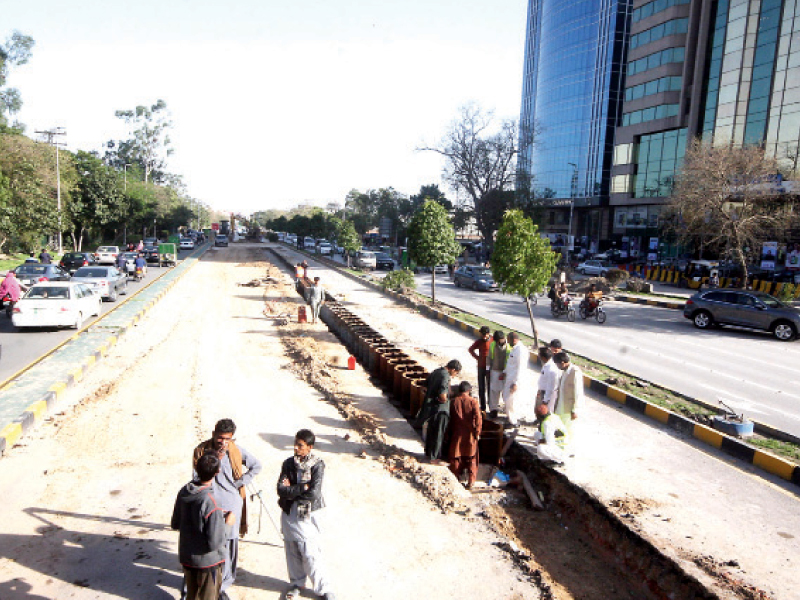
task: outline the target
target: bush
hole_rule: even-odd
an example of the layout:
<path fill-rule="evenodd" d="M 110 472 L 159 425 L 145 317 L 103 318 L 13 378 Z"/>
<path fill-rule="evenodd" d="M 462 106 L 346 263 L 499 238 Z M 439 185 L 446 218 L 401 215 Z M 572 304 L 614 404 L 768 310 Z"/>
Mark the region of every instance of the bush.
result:
<path fill-rule="evenodd" d="M 783 302 L 788 303 L 794 300 L 794 296 L 796 291 L 796 286 L 793 284 L 787 283 L 783 285 L 780 291 L 776 296 L 779 300 Z"/>
<path fill-rule="evenodd" d="M 620 269 L 611 269 L 606 273 L 606 278 L 608 282 L 611 287 L 618 287 L 629 279 L 629 274 L 627 271 Z"/>
<path fill-rule="evenodd" d="M 279 240 L 278 234 L 275 232 L 268 232 L 267 237 L 268 241 L 273 242 L 278 242 Z"/>
<path fill-rule="evenodd" d="M 407 269 L 390 271 L 380 282 L 380 284 L 383 288 L 404 293 L 406 289 L 415 289 L 415 281 L 413 273 Z"/>

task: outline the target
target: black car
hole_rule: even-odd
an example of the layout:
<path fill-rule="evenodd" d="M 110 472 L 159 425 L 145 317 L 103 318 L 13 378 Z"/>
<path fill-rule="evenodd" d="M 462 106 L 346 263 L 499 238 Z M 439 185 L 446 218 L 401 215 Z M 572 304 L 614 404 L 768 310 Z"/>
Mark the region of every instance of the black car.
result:
<path fill-rule="evenodd" d="M 157 245 L 144 245 L 142 252 L 147 263 L 160 263 L 160 255 L 159 250 Z"/>
<path fill-rule="evenodd" d="M 393 259 L 387 253 L 383 252 L 375 252 L 376 264 L 376 269 L 394 270 L 395 265 Z"/>
<path fill-rule="evenodd" d="M 61 268 L 70 273 L 74 273 L 79 268 L 85 266 L 93 266 L 97 263 L 93 253 L 83 252 L 69 252 L 64 254 L 59 264 Z"/>
<path fill-rule="evenodd" d="M 25 263 L 14 269 L 16 277 L 22 285 L 28 287 L 42 281 L 70 281 L 70 274 L 58 265 L 52 264 L 30 263 Z"/>

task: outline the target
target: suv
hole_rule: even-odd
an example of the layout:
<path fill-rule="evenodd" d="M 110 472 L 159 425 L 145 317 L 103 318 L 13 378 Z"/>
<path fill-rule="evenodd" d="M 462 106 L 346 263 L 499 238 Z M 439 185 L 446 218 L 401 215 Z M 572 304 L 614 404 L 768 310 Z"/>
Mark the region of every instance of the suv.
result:
<path fill-rule="evenodd" d="M 227 236 L 222 234 L 218 234 L 215 239 L 215 246 L 218 247 L 227 247 L 228 245 L 228 240 Z"/>
<path fill-rule="evenodd" d="M 800 312 L 768 294 L 762 292 L 738 290 L 721 290 L 717 289 L 696 294 L 687 301 L 684 308 L 684 317 L 691 320 L 697 328 L 706 329 L 712 326 L 732 325 L 769 331 L 780 341 L 792 341 L 800 330 Z"/>
<path fill-rule="evenodd" d="M 361 250 L 362 251 L 357 252 L 355 259 L 355 266 L 362 269 L 376 269 L 377 264 L 375 254 L 374 252 Z"/>
<path fill-rule="evenodd" d="M 93 266 L 96 262 L 94 255 L 87 252 L 66 252 L 63 256 L 59 264 L 65 270 L 71 273 L 84 266 Z"/>
<path fill-rule="evenodd" d="M 95 253 L 97 264 L 109 264 L 114 265 L 117 261 L 117 257 L 120 252 L 119 246 L 100 246 Z"/>
<path fill-rule="evenodd" d="M 376 269 L 385 269 L 390 271 L 394 270 L 394 261 L 388 253 L 384 252 L 375 252 L 376 262 Z"/>
<path fill-rule="evenodd" d="M 485 267 L 477 266 L 463 266 L 455 271 L 454 278 L 454 285 L 457 287 L 466 287 L 474 290 L 489 291 L 497 291 L 498 287 L 493 278 L 491 270 Z"/>

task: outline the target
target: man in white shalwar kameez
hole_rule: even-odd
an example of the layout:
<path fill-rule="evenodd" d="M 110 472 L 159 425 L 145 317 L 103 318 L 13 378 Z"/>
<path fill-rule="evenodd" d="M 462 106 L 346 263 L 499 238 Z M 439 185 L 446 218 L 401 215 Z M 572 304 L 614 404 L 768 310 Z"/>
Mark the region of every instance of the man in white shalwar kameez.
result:
<path fill-rule="evenodd" d="M 531 396 L 530 371 L 528 367 L 529 351 L 519 339 L 519 335 L 514 331 L 507 336 L 511 348 L 504 372 L 504 397 L 507 416 L 512 426 L 518 426 L 520 420 L 530 419 L 533 411 L 533 400 Z"/>

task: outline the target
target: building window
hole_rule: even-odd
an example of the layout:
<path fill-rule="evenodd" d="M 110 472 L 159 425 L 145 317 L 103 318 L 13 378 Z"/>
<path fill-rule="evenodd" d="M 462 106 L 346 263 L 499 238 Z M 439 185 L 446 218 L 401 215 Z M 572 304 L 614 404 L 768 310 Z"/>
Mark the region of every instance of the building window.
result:
<path fill-rule="evenodd" d="M 635 100 L 643 97 L 658 93 L 670 91 L 680 91 L 682 84 L 682 76 L 671 76 L 657 79 L 635 86 L 627 88 L 625 92 L 625 101 Z"/>
<path fill-rule="evenodd" d="M 680 18 L 667 21 L 651 28 L 631 36 L 630 39 L 630 50 L 645 44 L 653 42 L 667 36 L 686 33 L 688 29 L 688 18 Z"/>
<path fill-rule="evenodd" d="M 677 47 L 675 48 L 669 48 L 646 56 L 642 58 L 628 63 L 627 71 L 628 77 L 648 70 L 653 69 L 665 64 L 683 62 L 685 54 L 685 47 Z"/>
<path fill-rule="evenodd" d="M 635 155 L 636 173 L 632 188 L 634 197 L 652 197 L 667 196 L 671 194 L 675 174 L 680 168 L 685 153 L 686 137 L 686 129 L 680 129 L 641 136 L 635 148 Z"/>
<path fill-rule="evenodd" d="M 679 115 L 679 104 L 664 104 L 648 108 L 623 114 L 622 125 L 624 126 L 633 125 L 658 119 L 673 117 Z"/>
<path fill-rule="evenodd" d="M 630 193 L 630 175 L 618 175 L 612 177 L 611 193 Z"/>
<path fill-rule="evenodd" d="M 691 0 L 654 0 L 632 11 L 632 22 L 634 23 L 659 13 L 673 6 L 689 4 Z"/>
<path fill-rule="evenodd" d="M 633 143 L 628 143 L 626 144 L 620 144 L 615 146 L 614 153 L 614 158 L 613 165 L 620 165 L 631 164 L 632 160 Z"/>

